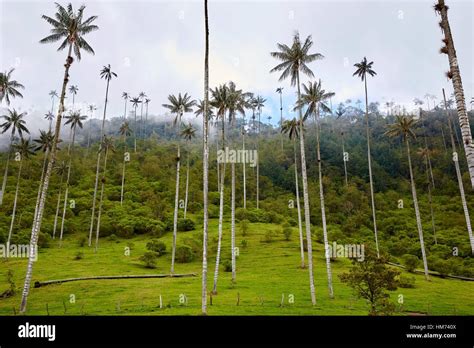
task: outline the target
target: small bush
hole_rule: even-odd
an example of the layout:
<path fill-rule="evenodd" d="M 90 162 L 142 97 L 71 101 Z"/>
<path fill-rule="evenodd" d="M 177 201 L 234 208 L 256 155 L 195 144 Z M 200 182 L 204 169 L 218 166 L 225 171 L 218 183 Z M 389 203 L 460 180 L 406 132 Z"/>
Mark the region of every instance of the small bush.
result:
<path fill-rule="evenodd" d="M 81 236 L 79 240 L 78 241 L 78 246 L 80 247 L 84 247 L 86 243 L 87 239 L 85 236 Z"/>
<path fill-rule="evenodd" d="M 276 234 L 274 231 L 268 231 L 266 233 L 261 241 L 262 242 L 266 243 L 270 243 L 274 241 L 274 238 Z"/>
<path fill-rule="evenodd" d="M 176 262 L 181 263 L 187 263 L 191 262 L 194 258 L 194 255 L 191 247 L 187 245 L 181 245 L 176 247 L 175 258 L 176 258 Z"/>
<path fill-rule="evenodd" d="M 84 253 L 79 251 L 79 252 L 76 253 L 74 259 L 75 260 L 79 260 L 83 259 L 84 255 Z"/>
<path fill-rule="evenodd" d="M 156 268 L 157 257 L 158 257 L 157 253 L 152 251 L 148 251 L 150 252 L 146 252 L 142 257 L 141 255 L 140 259 L 143 263 L 144 262 L 146 268 L 150 268 L 152 269 Z"/>
<path fill-rule="evenodd" d="M 244 250 L 245 249 L 248 247 L 248 241 L 246 240 L 242 240 L 241 242 L 241 246 Z"/>
<path fill-rule="evenodd" d="M 182 231 L 183 232 L 187 231 L 191 231 L 195 229 L 195 223 L 193 220 L 189 219 L 184 219 L 178 219 L 178 231 Z"/>
<path fill-rule="evenodd" d="M 287 226 L 282 228 L 284 229 L 282 230 L 285 240 L 288 241 L 291 239 L 292 229 L 291 227 Z"/>
<path fill-rule="evenodd" d="M 419 263 L 419 260 L 417 256 L 409 254 L 406 254 L 402 256 L 402 260 L 405 267 L 408 272 L 412 272 L 415 270 Z"/>
<path fill-rule="evenodd" d="M 223 263 L 224 271 L 227 272 L 231 272 L 232 270 L 232 264 L 231 260 L 224 260 Z"/>
<path fill-rule="evenodd" d="M 416 280 L 414 276 L 410 277 L 407 277 L 403 275 L 402 274 L 399 278 L 398 283 L 399 283 L 399 287 L 404 288 L 414 288 L 415 286 L 415 280 Z"/>
<path fill-rule="evenodd" d="M 51 240 L 51 236 L 48 234 L 41 232 L 40 232 L 38 237 L 38 241 L 37 244 L 39 248 L 48 248 L 50 245 Z"/>
<path fill-rule="evenodd" d="M 118 235 L 112 234 L 107 238 L 111 241 L 118 242 L 119 240 L 120 239 L 116 236 Z"/>
<path fill-rule="evenodd" d="M 164 242 L 159 240 L 154 239 L 152 240 L 146 244 L 146 248 L 150 251 L 156 252 L 158 255 L 159 256 L 163 255 L 166 251 L 166 246 Z"/>

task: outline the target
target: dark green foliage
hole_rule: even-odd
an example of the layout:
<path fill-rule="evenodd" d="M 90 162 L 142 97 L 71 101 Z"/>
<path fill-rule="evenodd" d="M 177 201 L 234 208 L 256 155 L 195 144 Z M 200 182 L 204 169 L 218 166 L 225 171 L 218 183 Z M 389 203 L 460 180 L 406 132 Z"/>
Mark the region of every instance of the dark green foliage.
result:
<path fill-rule="evenodd" d="M 292 228 L 288 226 L 286 226 L 282 228 L 282 232 L 285 240 L 288 241 L 291 239 L 292 232 Z"/>
<path fill-rule="evenodd" d="M 191 231 L 195 229 L 195 224 L 193 220 L 186 218 L 187 219 L 181 218 L 179 219 L 178 220 L 178 231 L 186 232 L 187 231 Z"/>
<path fill-rule="evenodd" d="M 232 270 L 232 264 L 231 260 L 226 259 L 226 260 L 223 261 L 222 264 L 224 268 L 224 272 L 231 272 Z"/>
<path fill-rule="evenodd" d="M 409 254 L 405 254 L 402 258 L 404 266 L 405 266 L 407 271 L 409 272 L 413 272 L 418 266 L 420 262 L 420 261 L 417 256 Z"/>
<path fill-rule="evenodd" d="M 248 232 L 249 222 L 249 221 L 245 219 L 240 221 L 240 230 L 242 234 L 242 236 L 246 236 Z"/>
<path fill-rule="evenodd" d="M 13 271 L 9 269 L 6 274 L 6 282 L 9 284 L 9 288 L 2 293 L 0 294 L 0 298 L 7 298 L 12 296 L 15 295 L 16 291 L 16 286 L 13 279 Z"/>
<path fill-rule="evenodd" d="M 181 263 L 188 263 L 194 260 L 194 255 L 193 251 L 191 247 L 187 245 L 178 245 L 176 248 L 176 252 L 175 256 L 176 258 L 176 262 Z"/>
<path fill-rule="evenodd" d="M 370 248 L 366 248 L 364 261 L 360 262 L 355 260 L 351 261 L 353 265 L 348 273 L 344 273 L 339 276 L 342 282 L 347 284 L 354 289 L 355 294 L 359 297 L 366 299 L 370 305 L 369 315 L 389 314 L 393 311 L 394 307 L 389 301 L 389 297 L 388 290 L 392 291 L 397 289 L 398 285 L 398 281 L 399 271 L 386 265 L 387 259 L 382 255 L 378 259 L 376 253 Z"/>
<path fill-rule="evenodd" d="M 415 288 L 415 284 L 416 278 L 413 276 L 408 277 L 401 274 L 398 280 L 398 286 L 401 288 Z"/>
<path fill-rule="evenodd" d="M 159 256 L 163 255 L 166 251 L 166 246 L 164 242 L 159 240 L 154 239 L 152 240 L 146 244 L 146 248 L 150 251 L 156 252 L 158 255 Z"/>
<path fill-rule="evenodd" d="M 140 259 L 144 264 L 146 268 L 150 268 L 152 269 L 156 268 L 156 265 L 158 256 L 156 252 L 148 251 L 149 252 L 145 252 L 145 254 L 140 257 Z"/>

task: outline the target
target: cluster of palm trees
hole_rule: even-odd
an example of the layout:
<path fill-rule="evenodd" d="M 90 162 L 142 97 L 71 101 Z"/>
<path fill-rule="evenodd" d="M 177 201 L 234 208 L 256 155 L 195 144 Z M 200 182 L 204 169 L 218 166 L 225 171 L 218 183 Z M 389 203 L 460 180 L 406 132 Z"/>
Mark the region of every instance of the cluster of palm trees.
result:
<path fill-rule="evenodd" d="M 75 11 L 70 3 L 65 7 L 57 3 L 54 17 L 41 16 L 52 27 L 50 35 L 42 39 L 39 43 L 51 43 L 60 42 L 59 51 L 67 50 L 62 88 L 59 96 L 54 90 L 49 93 L 52 102 L 51 111 L 44 116 L 49 122 L 49 130 L 41 132 L 35 149 L 29 139 L 23 139 L 23 133 L 28 133 L 23 119 L 26 115 L 10 109 L 1 127 L 3 132 L 11 131 L 10 142 L 0 200 L 2 204 L 8 174 L 11 149 L 16 150 L 15 159 L 19 161 L 18 176 L 9 240 L 14 222 L 22 164 L 36 149 L 44 152 L 44 159 L 31 233 L 31 253 L 27 268 L 20 311 L 25 312 L 32 277 L 35 248 L 41 226 L 48 188 L 54 169 L 61 181 L 56 212 L 54 232 L 56 228 L 63 189 L 64 193 L 60 240 L 63 236 L 76 131 L 81 128 L 86 117 L 74 109 L 75 99 L 79 89 L 75 84 L 68 87 L 71 68 L 75 60 L 80 61 L 82 51 L 94 54 L 94 50 L 83 37 L 99 28 L 94 23 L 97 16 L 84 17 L 85 5 Z M 318 169 L 319 193 L 325 251 L 329 296 L 334 297 L 324 201 L 323 168 L 320 145 L 321 133 L 321 113 L 332 113 L 332 107 L 327 105 L 335 93 L 325 91 L 320 80 L 301 83 L 302 74 L 312 79 L 314 75 L 308 64 L 324 58 L 322 54 L 310 52 L 313 45 L 311 35 L 302 41 L 296 32 L 290 45 L 278 44 L 278 50 L 270 54 L 281 62 L 270 71 L 281 73 L 279 81 L 289 79 L 292 86 L 296 87 L 297 99 L 294 110 L 298 112 L 298 119 L 283 121 L 282 87 L 275 89 L 280 97 L 280 123 L 281 133 L 287 133 L 293 143 L 296 197 L 298 210 L 298 221 L 302 268 L 308 266 L 311 300 L 316 304 L 313 268 L 311 229 L 305 134 L 310 129 L 304 126 L 312 116 L 314 123 Z M 236 126 L 237 115 L 242 115 L 242 125 L 239 130 L 242 138 L 242 147 L 245 151 L 246 111 L 252 111 L 252 128 L 256 135 L 255 148 L 258 154 L 262 110 L 266 101 L 263 97 L 239 90 L 233 81 L 209 89 L 209 29 L 207 0 L 204 0 L 205 28 L 204 99 L 197 104 L 188 94 L 170 95 L 164 107 L 175 116 L 174 123 L 177 128 L 176 186 L 175 195 L 171 273 L 174 273 L 175 254 L 177 237 L 180 188 L 181 136 L 189 143 L 197 133 L 190 123 L 182 128 L 182 116 L 197 107 L 194 114 L 203 116 L 203 190 L 204 196 L 202 312 L 207 313 L 207 271 L 209 143 L 209 128 L 212 120 L 221 131 L 220 146 L 223 151 L 227 143 L 235 148 L 236 140 L 229 131 Z M 115 151 L 114 139 L 106 135 L 105 125 L 110 83 L 117 75 L 108 64 L 100 71 L 100 77 L 106 81 L 106 88 L 99 149 L 97 156 L 96 172 L 89 233 L 89 247 L 92 243 L 92 235 L 95 226 L 95 248 L 97 252 L 106 179 L 107 163 L 110 153 Z M 448 54 L 450 70 L 446 75 L 452 79 L 465 152 L 473 187 L 474 183 L 474 149 L 466 112 L 461 79 L 444 0 L 439 0 L 434 10 L 441 15 L 440 25 L 444 34 L 442 53 Z M 143 91 L 134 99 L 125 91 L 122 95 L 125 102 L 123 121 L 119 131 L 124 145 L 124 157 L 122 166 L 121 205 L 124 200 L 125 170 L 130 157 L 127 151 L 127 137 L 134 133 L 134 151 L 137 152 L 137 138 L 145 138 L 143 126 L 143 108 L 145 104 L 145 124 L 148 117 L 148 105 L 150 100 Z M 414 138 L 415 119 L 408 116 L 399 116 L 387 132 L 387 136 L 402 136 L 406 145 L 415 213 L 426 278 L 428 273 L 421 222 L 411 161 L 410 139 Z M 365 91 L 365 119 L 369 181 L 373 228 L 376 248 L 379 255 L 379 247 L 372 173 L 367 78 L 377 75 L 365 57 L 360 63 L 356 63 L 354 75 L 361 78 Z M 224 198 L 226 163 L 218 163 L 219 218 L 217 255 L 212 293 L 216 294 L 223 230 Z M 235 223 L 236 195 L 235 189 L 236 183 L 235 162 L 230 164 L 231 188 L 231 232 L 232 281 L 236 282 Z M 12 70 L 0 74 L 0 104 L 4 99 L 9 106 L 11 98 L 22 97 L 23 85 L 12 79 Z M 58 147 L 63 117 L 67 118 L 64 125 L 70 125 L 70 139 L 66 161 L 56 164 Z M 457 159 L 455 165 L 472 246 L 474 251 L 474 243 Z M 184 214 L 186 219 L 188 201 L 190 153 L 188 149 L 186 163 L 186 180 Z M 260 201 L 259 162 L 257 158 L 256 173 L 256 206 L 258 210 Z M 127 120 L 127 105 L 130 100 L 134 113 L 134 123 L 133 132 Z M 72 109 L 69 115 L 64 116 L 66 91 L 72 96 Z M 244 160 L 243 167 L 243 208 L 247 203 L 246 169 Z M 300 210 L 299 191 L 299 172 L 301 172 L 303 192 L 303 215 Z M 449 120 L 454 157 L 455 149 L 451 124 Z M 425 155 L 427 166 L 432 174 L 429 156 Z M 56 118 L 54 115 L 56 98 L 59 102 Z M 137 110 L 140 105 L 140 125 L 137 119 Z M 305 261 L 304 244 L 306 237 L 307 257 Z M 90 105 L 91 119 L 96 106 Z M 299 140 L 299 164 L 298 159 L 296 141 Z M 88 148 L 90 145 L 90 120 L 89 122 Z M 20 140 L 15 143 L 15 134 L 20 135 Z M 345 180 L 347 185 L 347 169 L 345 163 Z M 434 181 L 431 173 L 431 182 L 434 189 Z M 283 151 L 283 135 L 280 145 Z M 52 122 L 56 119 L 54 130 Z"/>

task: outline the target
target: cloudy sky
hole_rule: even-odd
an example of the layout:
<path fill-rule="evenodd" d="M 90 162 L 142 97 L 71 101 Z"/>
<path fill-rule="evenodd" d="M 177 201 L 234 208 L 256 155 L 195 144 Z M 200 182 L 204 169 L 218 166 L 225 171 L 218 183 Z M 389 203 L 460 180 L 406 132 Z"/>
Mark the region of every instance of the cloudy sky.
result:
<path fill-rule="evenodd" d="M 363 84 L 352 75 L 354 63 L 360 61 L 364 56 L 373 61 L 377 76 L 369 80 L 369 95 L 371 101 L 392 101 L 409 106 L 414 97 L 422 97 L 427 93 L 437 95 L 439 101 L 443 87 L 451 94 L 451 86 L 444 74 L 448 69 L 447 57 L 438 53 L 442 37 L 437 18 L 432 8 L 433 1 L 369 1 L 365 0 L 339 1 L 213 1 L 209 0 L 210 29 L 210 86 L 233 80 L 241 89 L 263 95 L 268 100 L 263 116 L 272 116 L 274 124 L 279 118 L 279 99 L 275 91 L 276 87 L 283 86 L 285 117 L 294 117 L 289 110 L 295 99 L 295 93 L 288 81 L 278 82 L 279 75 L 268 73 L 278 62 L 268 53 L 275 50 L 277 42 L 290 44 L 295 30 L 303 37 L 312 35 L 314 42 L 313 51 L 323 54 L 326 58 L 310 65 L 316 77 L 321 78 L 326 89 L 337 93 L 332 104 L 349 99 L 363 99 Z M 85 111 L 85 105 L 95 103 L 99 108 L 95 117 L 101 117 L 106 81 L 99 79 L 99 70 L 108 63 L 119 76 L 111 82 L 107 117 L 122 116 L 124 105 L 121 95 L 124 90 L 135 96 L 142 90 L 151 98 L 150 114 L 164 114 L 163 104 L 171 93 L 188 92 L 196 99 L 201 99 L 203 94 L 204 23 L 202 1 L 92 1 L 72 2 L 75 7 L 86 3 L 85 16 L 98 15 L 99 31 L 88 34 L 86 38 L 96 52 L 94 56 L 84 53 L 82 61 L 73 63 L 70 74 L 70 83 L 80 87 L 75 103 Z M 45 1 L 0 0 L 0 71 L 15 67 L 14 77 L 25 85 L 24 99 L 14 101 L 11 106 L 29 112 L 28 120 L 33 129 L 47 125 L 41 118 L 50 108 L 51 104 L 48 94 L 50 90 L 60 91 L 64 69 L 65 51 L 57 52 L 58 44 L 41 45 L 37 42 L 49 33 L 50 26 L 40 18 L 42 14 L 53 16 L 55 9 L 53 2 Z M 459 60 L 467 101 L 473 93 L 474 72 L 472 68 L 474 25 L 472 0 L 449 1 L 449 16 Z"/>

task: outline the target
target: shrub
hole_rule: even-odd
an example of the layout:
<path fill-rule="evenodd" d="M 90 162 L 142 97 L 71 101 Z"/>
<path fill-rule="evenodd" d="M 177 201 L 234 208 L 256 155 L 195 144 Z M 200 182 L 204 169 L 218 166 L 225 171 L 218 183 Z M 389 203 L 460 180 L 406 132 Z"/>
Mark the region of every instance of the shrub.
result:
<path fill-rule="evenodd" d="M 176 247 L 175 255 L 176 261 L 176 262 L 181 263 L 187 263 L 191 262 L 194 258 L 194 255 L 191 247 L 187 245 L 181 245 Z"/>
<path fill-rule="evenodd" d="M 415 270 L 419 263 L 419 260 L 417 256 L 409 254 L 406 254 L 402 256 L 403 265 L 404 264 L 406 268 L 406 269 L 408 272 L 412 272 Z"/>
<path fill-rule="evenodd" d="M 79 260 L 83 259 L 84 255 L 84 253 L 79 251 L 79 252 L 76 253 L 74 259 L 75 260 Z"/>
<path fill-rule="evenodd" d="M 261 241 L 262 242 L 266 243 L 270 243 L 274 241 L 274 238 L 276 233 L 273 231 L 267 231 Z"/>
<path fill-rule="evenodd" d="M 190 231 L 195 229 L 195 223 L 193 220 L 189 219 L 185 218 L 187 219 L 181 218 L 183 219 L 178 219 L 178 231 Z"/>
<path fill-rule="evenodd" d="M 144 262 L 146 268 L 150 268 L 152 269 L 156 268 L 157 256 L 158 256 L 156 252 L 151 251 L 147 251 L 142 257 L 141 255 L 140 259 L 143 263 Z"/>
<path fill-rule="evenodd" d="M 78 241 L 79 248 L 80 247 L 84 247 L 86 243 L 87 239 L 85 236 L 81 236 Z"/>
<path fill-rule="evenodd" d="M 248 231 L 249 220 L 245 219 L 244 219 L 240 221 L 240 229 L 243 236 L 246 236 Z"/>
<path fill-rule="evenodd" d="M 231 272 L 232 270 L 232 264 L 231 260 L 224 260 L 223 263 L 224 271 L 227 272 Z"/>
<path fill-rule="evenodd" d="M 292 232 L 292 228 L 288 226 L 284 227 L 283 227 L 282 231 L 285 239 L 287 241 L 289 241 L 291 237 Z"/>
<path fill-rule="evenodd" d="M 38 237 L 38 241 L 37 244 L 39 248 L 48 248 L 50 245 L 51 240 L 51 236 L 48 234 L 41 232 L 40 232 Z"/>
<path fill-rule="evenodd" d="M 242 240 L 241 243 L 242 248 L 245 249 L 248 247 L 248 241 L 246 240 Z"/>
<path fill-rule="evenodd" d="M 119 240 L 117 236 L 118 235 L 112 234 L 108 237 L 109 240 L 114 242 L 118 242 Z"/>
<path fill-rule="evenodd" d="M 415 282 L 416 280 L 414 276 L 408 277 L 401 275 L 398 280 L 399 286 L 399 287 L 404 288 L 414 288 L 415 286 Z"/>
<path fill-rule="evenodd" d="M 288 218 L 287 222 L 290 226 L 294 227 L 297 226 L 298 223 L 296 219 L 289 217 L 291 218 Z"/>
<path fill-rule="evenodd" d="M 150 251 L 155 252 L 160 256 L 164 254 L 166 250 L 166 246 L 164 242 L 159 240 L 154 239 L 152 240 L 146 244 L 146 248 Z"/>

